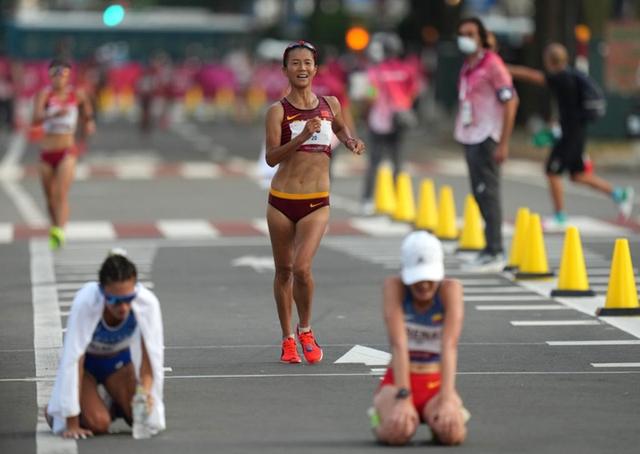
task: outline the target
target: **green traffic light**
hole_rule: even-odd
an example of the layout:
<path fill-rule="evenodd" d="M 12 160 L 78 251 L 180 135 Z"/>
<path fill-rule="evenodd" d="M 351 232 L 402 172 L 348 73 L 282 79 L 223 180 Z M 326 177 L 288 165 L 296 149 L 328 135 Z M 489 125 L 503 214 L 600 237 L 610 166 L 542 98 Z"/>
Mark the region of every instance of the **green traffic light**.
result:
<path fill-rule="evenodd" d="M 120 4 L 114 4 L 109 6 L 104 10 L 103 15 L 103 22 L 106 26 L 111 27 L 117 26 L 123 21 L 125 14 L 125 9 Z"/>

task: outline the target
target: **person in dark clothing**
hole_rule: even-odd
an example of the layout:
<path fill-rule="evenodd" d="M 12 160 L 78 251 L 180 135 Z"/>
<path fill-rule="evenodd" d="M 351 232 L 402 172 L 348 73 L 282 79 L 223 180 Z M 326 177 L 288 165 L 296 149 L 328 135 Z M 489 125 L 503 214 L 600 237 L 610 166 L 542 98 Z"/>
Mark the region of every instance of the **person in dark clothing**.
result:
<path fill-rule="evenodd" d="M 633 205 L 634 192 L 632 187 L 615 187 L 610 183 L 592 172 L 586 171 L 583 157 L 586 141 L 587 121 L 582 114 L 580 88 L 576 70 L 568 66 L 568 54 L 566 48 L 558 43 L 552 43 L 544 50 L 544 61 L 545 71 L 538 70 L 522 66 L 507 65 L 514 79 L 548 87 L 557 102 L 561 135 L 554 145 L 546 161 L 546 169 L 554 210 L 554 221 L 559 226 L 564 226 L 567 221 L 565 209 L 562 175 L 565 171 L 569 172 L 572 181 L 590 187 L 607 195 L 616 203 L 621 218 L 625 220 L 630 217 Z"/>

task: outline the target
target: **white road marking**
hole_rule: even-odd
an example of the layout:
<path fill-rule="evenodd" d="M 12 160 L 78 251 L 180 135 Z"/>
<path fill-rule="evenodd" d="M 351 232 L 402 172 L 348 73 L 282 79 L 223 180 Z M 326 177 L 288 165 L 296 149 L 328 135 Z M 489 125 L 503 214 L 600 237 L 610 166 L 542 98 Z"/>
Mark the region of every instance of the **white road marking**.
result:
<path fill-rule="evenodd" d="M 546 341 L 547 345 L 552 346 L 609 346 L 632 345 L 640 345 L 640 340 L 593 340 L 589 341 Z"/>
<path fill-rule="evenodd" d="M 31 227 L 39 227 L 48 225 L 48 220 L 46 216 L 40 209 L 29 193 L 23 189 L 19 182 L 22 173 L 19 164 L 22 157 L 26 149 L 26 140 L 23 134 L 17 133 L 11 134 L 7 152 L 3 157 L 0 163 L 0 183 L 10 199 L 14 204 L 27 225 Z"/>
<path fill-rule="evenodd" d="M 250 379 L 255 378 L 302 378 L 309 377 L 313 378 L 320 377 L 368 377 L 384 373 L 373 370 L 366 372 L 344 373 L 310 373 L 256 374 L 238 374 L 216 375 L 167 375 L 164 380 L 169 380 L 176 379 L 180 380 L 197 379 L 239 379 L 246 378 Z M 592 370 L 590 371 L 477 371 L 457 372 L 456 376 L 495 376 L 499 375 L 506 376 L 545 375 L 617 375 L 640 374 L 640 371 L 622 371 L 600 370 Z M 0 378 L 0 383 L 31 382 L 53 382 L 52 378 L 23 377 L 25 378 Z"/>
<path fill-rule="evenodd" d="M 369 218 L 352 218 L 350 221 L 351 226 L 370 235 L 383 237 L 388 236 L 403 236 L 410 232 L 411 228 L 408 224 L 404 223 L 393 222 L 386 217 L 373 217 Z"/>
<path fill-rule="evenodd" d="M 140 179 L 149 180 L 153 178 L 156 166 L 154 163 L 146 162 L 126 162 L 122 163 L 114 163 L 114 169 L 116 177 L 122 179 Z"/>
<path fill-rule="evenodd" d="M 335 364 L 364 364 L 368 366 L 386 366 L 391 359 L 391 355 L 388 353 L 383 351 L 360 345 L 356 345 L 333 363 Z"/>
<path fill-rule="evenodd" d="M 68 282 L 60 282 L 56 285 L 58 290 L 73 290 L 77 291 L 88 281 L 70 281 Z M 153 288 L 154 286 L 152 282 L 148 281 L 141 281 L 139 282 L 148 288 Z"/>
<path fill-rule="evenodd" d="M 173 239 L 190 238 L 215 238 L 220 234 L 208 221 L 202 220 L 162 220 L 157 223 L 159 229 L 165 237 Z"/>
<path fill-rule="evenodd" d="M 23 189 L 19 182 L 5 180 L 1 180 L 0 182 L 5 191 L 10 199 L 14 204 L 26 224 L 31 227 L 39 227 L 46 226 L 48 222 L 47 218 L 27 191 Z"/>
<path fill-rule="evenodd" d="M 541 311 L 552 310 L 572 310 L 562 305 L 547 304 L 545 305 L 481 305 L 475 306 L 476 309 L 482 311 L 536 311 L 543 310 Z"/>
<path fill-rule="evenodd" d="M 591 367 L 592 366 L 596 368 L 617 368 L 636 367 L 640 367 L 640 362 L 631 362 L 629 363 L 591 363 Z"/>
<path fill-rule="evenodd" d="M 72 221 L 74 222 L 69 222 L 65 228 L 65 235 L 68 240 L 82 240 L 89 239 L 94 240 L 101 239 L 112 240 L 116 238 L 117 236 L 112 224 L 106 221 Z"/>
<path fill-rule="evenodd" d="M 254 256 L 249 255 L 236 258 L 231 261 L 231 267 L 248 267 L 252 268 L 255 272 L 261 273 L 265 271 L 271 271 L 275 269 L 275 265 L 274 260 L 272 256 Z"/>
<path fill-rule="evenodd" d="M 13 225 L 9 223 L 0 223 L 0 243 L 9 243 L 13 241 Z"/>
<path fill-rule="evenodd" d="M 593 325 L 600 325 L 601 323 L 596 320 L 549 320 L 545 321 L 541 320 L 534 320 L 530 321 L 510 321 L 511 325 L 516 326 L 570 326 Z"/>
<path fill-rule="evenodd" d="M 572 308 L 579 312 L 594 317 L 597 309 L 605 306 L 605 295 L 597 295 L 590 297 L 568 298 L 557 297 L 552 299 L 564 305 Z M 632 335 L 633 336 L 640 339 L 640 316 L 617 317 L 599 317 L 599 320 L 604 322 Z M 518 284 L 533 291 L 543 296 L 549 295 L 551 291 L 556 287 L 555 281 L 519 281 Z"/>
<path fill-rule="evenodd" d="M 220 166 L 214 163 L 208 162 L 190 162 L 184 163 L 181 167 L 181 174 L 184 178 L 193 179 L 204 179 L 215 178 L 221 175 L 221 171 Z"/>
<path fill-rule="evenodd" d="M 464 295 L 481 294 L 508 294 L 510 293 L 519 294 L 527 292 L 529 291 L 519 286 L 490 287 L 476 287 L 464 285 Z M 519 295 L 514 295 L 515 298 Z"/>
<path fill-rule="evenodd" d="M 31 266 L 32 299 L 34 323 L 34 338 L 35 366 L 37 382 L 37 409 L 39 416 L 48 402 L 53 388 L 53 378 L 57 372 L 59 350 L 62 346 L 62 329 L 58 304 L 53 259 L 46 240 L 32 240 L 30 244 Z M 36 444 L 38 453 L 77 453 L 77 446 L 75 440 L 66 440 L 52 434 L 44 418 L 38 417 L 36 428 Z"/>
<path fill-rule="evenodd" d="M 498 301 L 540 301 L 548 299 L 536 294 L 525 294 L 523 295 L 517 294 L 513 295 L 474 295 L 464 296 L 464 301 L 467 302 Z"/>

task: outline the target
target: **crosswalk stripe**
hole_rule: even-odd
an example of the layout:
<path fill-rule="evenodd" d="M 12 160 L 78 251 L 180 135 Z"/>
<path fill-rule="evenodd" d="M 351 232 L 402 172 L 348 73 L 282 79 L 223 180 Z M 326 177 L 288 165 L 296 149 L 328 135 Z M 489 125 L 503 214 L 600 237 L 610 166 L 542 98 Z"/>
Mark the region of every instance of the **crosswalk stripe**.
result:
<path fill-rule="evenodd" d="M 219 236 L 217 231 L 209 222 L 202 220 L 162 220 L 157 223 L 159 229 L 165 237 L 173 239 L 190 238 L 215 238 Z"/>
<path fill-rule="evenodd" d="M 475 306 L 476 309 L 482 311 L 518 311 L 559 310 L 572 310 L 565 306 L 559 305 L 547 304 L 545 305 L 479 305 Z"/>
<path fill-rule="evenodd" d="M 12 224 L 6 223 L 0 223 L 0 243 L 9 243 L 13 241 L 13 228 Z"/>
<path fill-rule="evenodd" d="M 523 295 L 518 294 L 514 295 L 474 295 L 464 296 L 464 301 L 471 302 L 494 301 L 543 301 L 549 299 L 540 295 L 534 294 L 525 294 Z"/>
<path fill-rule="evenodd" d="M 89 239 L 93 240 L 100 239 L 105 239 L 110 240 L 116 238 L 116 234 L 111 223 L 104 221 L 75 221 L 73 222 L 69 222 L 65 228 L 65 236 L 67 240 L 82 240 Z"/>
<path fill-rule="evenodd" d="M 600 325 L 600 322 L 596 320 L 549 320 L 545 321 L 541 320 L 532 320 L 530 321 L 510 321 L 511 325 L 516 326 L 575 326 Z"/>

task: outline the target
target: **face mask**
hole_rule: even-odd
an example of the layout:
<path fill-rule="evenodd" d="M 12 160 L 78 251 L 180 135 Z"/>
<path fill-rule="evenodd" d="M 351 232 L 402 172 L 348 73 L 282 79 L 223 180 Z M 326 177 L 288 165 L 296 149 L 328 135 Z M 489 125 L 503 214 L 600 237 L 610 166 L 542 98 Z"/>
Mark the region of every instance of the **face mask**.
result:
<path fill-rule="evenodd" d="M 459 49 L 463 54 L 468 55 L 475 53 L 477 49 L 477 43 L 472 38 L 465 36 L 458 36 L 457 40 L 457 44 Z"/>

